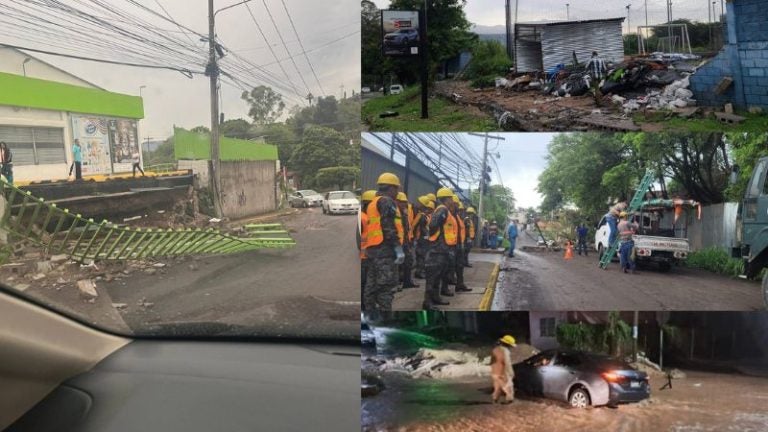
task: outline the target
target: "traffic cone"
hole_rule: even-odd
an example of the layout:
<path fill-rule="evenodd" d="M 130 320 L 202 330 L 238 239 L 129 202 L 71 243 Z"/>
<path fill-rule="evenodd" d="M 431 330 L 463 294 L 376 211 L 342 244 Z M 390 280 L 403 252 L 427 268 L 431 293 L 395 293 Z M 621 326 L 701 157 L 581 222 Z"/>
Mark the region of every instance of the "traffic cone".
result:
<path fill-rule="evenodd" d="M 573 259 L 573 247 L 571 242 L 569 240 L 566 244 L 566 249 L 564 258 L 565 260 L 569 260 Z"/>

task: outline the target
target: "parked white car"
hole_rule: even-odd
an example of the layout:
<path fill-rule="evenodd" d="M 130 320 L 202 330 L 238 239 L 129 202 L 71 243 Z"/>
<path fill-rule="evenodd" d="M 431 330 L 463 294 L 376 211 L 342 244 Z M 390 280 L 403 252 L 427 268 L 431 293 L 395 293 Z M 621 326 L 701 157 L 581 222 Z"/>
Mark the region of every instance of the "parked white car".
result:
<path fill-rule="evenodd" d="M 357 214 L 360 207 L 359 202 L 355 194 L 349 191 L 332 191 L 327 193 L 326 192 L 322 205 L 324 215 L 325 214 L 339 214 L 343 213 L 352 214 Z"/>
<path fill-rule="evenodd" d="M 390 94 L 395 95 L 401 94 L 403 91 L 403 86 L 399 84 L 394 84 L 396 85 L 391 85 L 389 89 Z"/>

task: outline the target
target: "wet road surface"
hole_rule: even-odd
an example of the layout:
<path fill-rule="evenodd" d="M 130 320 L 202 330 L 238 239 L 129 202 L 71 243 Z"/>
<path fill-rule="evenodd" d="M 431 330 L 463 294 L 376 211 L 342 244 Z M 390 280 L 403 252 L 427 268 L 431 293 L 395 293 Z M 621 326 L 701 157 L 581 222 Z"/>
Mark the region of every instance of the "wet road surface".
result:
<path fill-rule="evenodd" d="M 611 263 L 606 270 L 599 269 L 597 254 L 593 253 L 586 257 L 576 254 L 572 260 L 564 260 L 564 252 L 526 252 L 518 249 L 514 258 L 506 258 L 502 264 L 492 309 L 497 310 L 737 310 L 764 310 L 759 283 L 726 277 L 701 270 L 677 266 L 665 273 L 653 267 L 639 269 L 635 274 L 623 274 L 617 262 Z M 518 243 L 531 245 L 532 241 L 522 234 Z"/>

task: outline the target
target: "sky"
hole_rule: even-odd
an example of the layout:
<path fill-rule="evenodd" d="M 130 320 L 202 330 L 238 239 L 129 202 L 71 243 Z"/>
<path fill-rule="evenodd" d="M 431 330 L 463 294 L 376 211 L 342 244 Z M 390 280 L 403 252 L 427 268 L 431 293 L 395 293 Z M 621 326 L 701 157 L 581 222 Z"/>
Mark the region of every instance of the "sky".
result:
<path fill-rule="evenodd" d="M 208 77 L 196 74 L 192 80 L 177 72 L 102 64 L 33 53 L 32 54 L 107 90 L 125 94 L 138 95 L 140 86 L 147 86 L 142 90 L 146 117 L 139 123 L 139 131 L 142 141 L 148 137 L 163 139 L 171 135 L 174 125 L 190 128 L 199 125 L 210 126 L 210 94 Z M 358 0 L 284 0 L 302 42 L 326 95 L 341 96 L 343 86 L 348 95 L 360 89 L 360 37 L 357 33 L 324 47 L 329 42 L 360 29 L 360 4 Z M 271 64 L 274 60 L 245 7 L 241 5 L 217 14 L 217 34 L 220 40 L 232 50 L 259 65 Z M 202 0 L 158 0 L 175 20 L 200 33 L 207 34 L 207 2 Z M 227 119 L 242 117 L 247 119 L 247 104 L 240 98 L 242 90 L 222 83 L 221 109 Z M 280 0 L 266 0 L 292 56 L 300 53 L 300 49 Z M 289 57 L 271 23 L 261 0 L 254 0 L 250 5 L 266 36 L 281 59 Z M 314 95 L 321 95 L 303 55 L 296 57 L 297 65 Z M 302 83 L 289 60 L 282 62 L 293 82 Z M 20 45 L 25 41 L 0 33 L 0 41 Z M 161 12 L 155 0 L 139 0 L 141 4 Z M 238 2 L 234 0 L 214 0 L 216 9 Z M 264 67 L 277 76 L 283 76 L 278 64 Z M 128 9 L 124 1 L 104 0 L 109 3 Z M 196 41 L 202 51 L 207 53 L 207 43 Z M 166 28 L 171 25 L 157 18 L 156 23 Z M 43 48 L 40 44 L 27 43 L 30 47 Z"/>
<path fill-rule="evenodd" d="M 512 190 L 518 207 L 539 207 L 542 197 L 535 190 L 538 184 L 538 177 L 546 167 L 546 158 L 548 145 L 557 133 L 511 133 L 493 132 L 491 136 L 503 137 L 504 141 L 490 140 L 488 149 L 490 154 L 495 160 L 499 170 L 489 162 L 492 169 L 491 176 L 493 184 L 502 184 Z M 466 133 L 461 133 L 463 140 L 475 154 L 482 155 L 484 138 Z M 382 148 L 382 144 L 375 139 L 369 139 L 368 142 Z M 473 183 L 472 188 L 476 189 L 479 185 Z M 387 134 L 380 134 L 386 140 Z M 495 158 L 498 153 L 499 158 Z"/>
<path fill-rule="evenodd" d="M 630 4 L 630 23 L 633 33 L 637 25 L 645 24 L 645 0 L 608 1 L 604 0 L 520 0 L 518 4 L 518 22 L 525 22 L 547 20 L 565 20 L 569 14 L 571 20 L 579 19 L 627 17 L 626 5 Z M 465 10 L 468 20 L 474 24 L 486 26 L 505 25 L 505 0 L 468 0 Z M 673 19 L 684 18 L 705 22 L 709 20 L 707 6 L 712 7 L 711 1 L 693 0 L 673 0 L 672 5 Z M 650 25 L 667 21 L 667 0 L 647 0 L 648 20 Z M 390 0 L 373 0 L 379 8 L 387 8 Z M 715 3 L 715 13 L 720 14 L 720 0 Z M 626 20 L 624 26 L 625 32 L 627 25 Z M 569 3 L 568 12 L 565 5 Z M 514 11 L 514 0 L 511 7 Z"/>

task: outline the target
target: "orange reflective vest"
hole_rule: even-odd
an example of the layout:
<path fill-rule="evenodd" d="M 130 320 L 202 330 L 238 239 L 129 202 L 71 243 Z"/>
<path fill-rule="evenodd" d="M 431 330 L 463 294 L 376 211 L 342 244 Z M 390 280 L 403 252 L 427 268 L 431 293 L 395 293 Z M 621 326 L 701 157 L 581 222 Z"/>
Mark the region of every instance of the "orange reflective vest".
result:
<path fill-rule="evenodd" d="M 435 209 L 446 208 L 446 219 L 442 227 L 435 234 L 431 235 L 429 239 L 433 242 L 437 241 L 441 233 L 442 232 L 445 243 L 449 246 L 454 246 L 457 244 L 458 236 L 458 225 L 456 219 L 447 208 L 442 204 Z"/>
<path fill-rule="evenodd" d="M 468 231 L 470 240 L 474 240 L 476 232 L 475 231 L 475 227 L 473 221 L 471 217 L 467 218 Z"/>
<path fill-rule="evenodd" d="M 377 204 L 381 196 L 376 196 L 369 204 L 366 213 L 368 220 L 367 242 L 366 247 L 380 245 L 384 240 L 383 231 L 381 225 L 381 214 L 379 213 Z M 402 245 L 404 241 L 404 231 L 402 223 L 401 214 L 396 205 L 395 207 L 396 212 L 395 221 L 395 225 L 397 232 L 399 243 Z"/>
<path fill-rule="evenodd" d="M 460 244 L 464 244 L 465 243 L 466 235 L 466 229 L 463 219 L 460 217 L 456 217 L 456 220 L 459 227 L 459 238 Z"/>
<path fill-rule="evenodd" d="M 360 215 L 361 239 L 360 249 L 360 255 L 361 259 L 366 259 L 365 250 L 367 246 L 368 236 L 368 224 L 369 218 L 366 212 L 361 212 Z"/>

